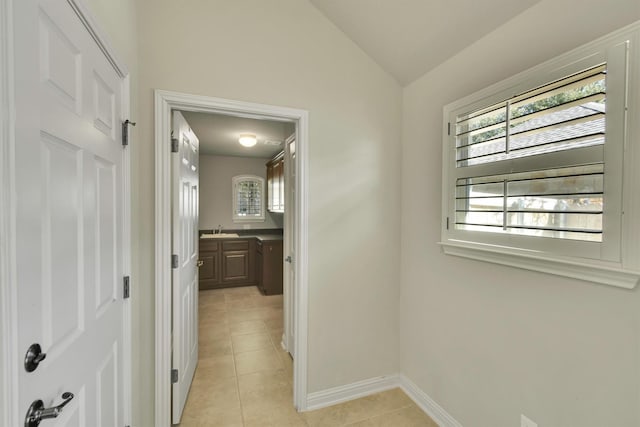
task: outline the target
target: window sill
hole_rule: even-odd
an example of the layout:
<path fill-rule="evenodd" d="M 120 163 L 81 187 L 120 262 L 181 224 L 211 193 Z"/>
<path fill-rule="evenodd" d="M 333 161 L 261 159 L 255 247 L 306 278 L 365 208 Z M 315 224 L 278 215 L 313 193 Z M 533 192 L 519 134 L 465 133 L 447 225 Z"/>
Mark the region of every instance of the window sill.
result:
<path fill-rule="evenodd" d="M 249 218 L 232 218 L 232 222 L 235 223 L 258 223 L 265 222 L 265 218 L 263 217 L 253 217 Z"/>
<path fill-rule="evenodd" d="M 616 264 L 603 265 L 591 260 L 583 260 L 575 258 L 551 257 L 536 253 L 526 253 L 510 248 L 484 245 L 461 241 L 439 242 L 445 254 L 483 261 L 572 278 L 628 289 L 634 289 L 640 279 L 640 271 L 627 270 Z"/>

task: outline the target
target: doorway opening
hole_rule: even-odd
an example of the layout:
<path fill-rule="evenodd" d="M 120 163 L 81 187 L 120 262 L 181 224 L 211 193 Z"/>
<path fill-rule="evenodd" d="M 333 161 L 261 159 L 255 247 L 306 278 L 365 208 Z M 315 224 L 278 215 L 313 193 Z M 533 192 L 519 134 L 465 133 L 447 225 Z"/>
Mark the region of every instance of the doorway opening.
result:
<path fill-rule="evenodd" d="M 285 263 L 283 270 L 284 282 L 283 296 L 284 304 L 284 333 L 281 341 L 283 346 L 295 359 L 293 370 L 293 406 L 300 411 L 305 411 L 307 403 L 307 336 L 307 234 L 308 112 L 301 110 L 162 91 L 155 92 L 156 205 L 156 370 L 155 407 L 156 425 L 171 425 L 172 327 L 172 238 L 171 147 L 172 115 L 174 111 L 179 111 L 192 121 L 199 115 L 205 114 L 220 117 L 267 121 L 283 124 L 284 128 L 292 130 L 292 137 L 282 141 L 282 148 L 290 163 L 288 179 L 291 185 L 286 187 L 292 192 L 285 198 L 291 200 L 280 220 L 285 229 L 283 255 L 290 263 L 290 267 Z M 200 229 L 207 234 L 229 230 L 228 226 L 204 223 Z M 239 251 L 229 262 L 230 269 L 243 265 Z M 230 231 L 244 231 L 248 224 L 240 221 L 239 226 Z M 279 200 L 269 200 L 273 211 L 277 212 Z M 229 276 L 226 280 L 232 282 L 238 278 Z M 291 227 L 287 234 L 285 223 Z M 287 267 L 291 273 L 287 278 Z M 277 193 L 271 187 L 271 194 Z"/>

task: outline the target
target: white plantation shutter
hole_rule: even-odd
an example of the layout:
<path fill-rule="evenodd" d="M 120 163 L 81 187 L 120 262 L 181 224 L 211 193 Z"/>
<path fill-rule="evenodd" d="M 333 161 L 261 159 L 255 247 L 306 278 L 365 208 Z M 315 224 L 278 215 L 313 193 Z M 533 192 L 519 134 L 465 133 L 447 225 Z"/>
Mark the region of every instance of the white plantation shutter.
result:
<path fill-rule="evenodd" d="M 494 232 L 506 232 L 523 235 L 592 241 L 602 241 L 603 191 L 604 172 L 602 163 L 590 165 L 511 174 L 458 179 L 456 183 L 456 213 L 455 224 L 457 229 Z"/>
<path fill-rule="evenodd" d="M 234 222 L 241 222 L 264 221 L 265 217 L 264 196 L 264 179 L 258 176 L 246 175 L 239 175 L 232 178 L 233 194 L 233 218 Z"/>
<path fill-rule="evenodd" d="M 262 193 L 261 187 L 259 182 L 252 180 L 246 180 L 238 183 L 236 198 L 236 214 L 240 216 L 258 215 L 261 213 Z"/>
<path fill-rule="evenodd" d="M 527 92 L 495 105 L 456 117 L 456 167 L 464 167 L 566 150 L 570 150 L 603 144 L 605 140 L 606 76 L 606 64 L 593 68 Z"/>
<path fill-rule="evenodd" d="M 606 64 L 599 65 L 525 92 L 497 104 L 456 116 L 455 121 L 456 172 L 455 193 L 455 229 L 601 242 L 603 231 L 604 182 L 604 145 L 606 141 Z"/>

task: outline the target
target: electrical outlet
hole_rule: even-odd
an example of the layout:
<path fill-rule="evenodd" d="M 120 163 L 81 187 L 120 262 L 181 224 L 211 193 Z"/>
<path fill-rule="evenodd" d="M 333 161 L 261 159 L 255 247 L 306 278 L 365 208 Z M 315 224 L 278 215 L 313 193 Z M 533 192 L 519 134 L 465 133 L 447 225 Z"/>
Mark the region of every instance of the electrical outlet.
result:
<path fill-rule="evenodd" d="M 538 427 L 537 423 L 536 423 L 527 417 L 523 414 L 521 414 L 521 427 Z"/>

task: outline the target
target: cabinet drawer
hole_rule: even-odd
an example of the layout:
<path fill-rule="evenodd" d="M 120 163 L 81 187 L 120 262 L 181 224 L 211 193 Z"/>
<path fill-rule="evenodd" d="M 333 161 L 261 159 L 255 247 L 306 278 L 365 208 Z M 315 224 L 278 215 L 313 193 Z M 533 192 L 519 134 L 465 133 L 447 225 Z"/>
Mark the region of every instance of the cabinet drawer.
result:
<path fill-rule="evenodd" d="M 215 252 L 219 250 L 219 244 L 220 242 L 213 239 L 200 239 L 199 244 L 199 251 L 202 252 Z"/>
<path fill-rule="evenodd" d="M 235 241 L 226 241 L 222 242 L 223 251 L 249 250 L 249 242 L 246 240 L 237 240 Z"/>

